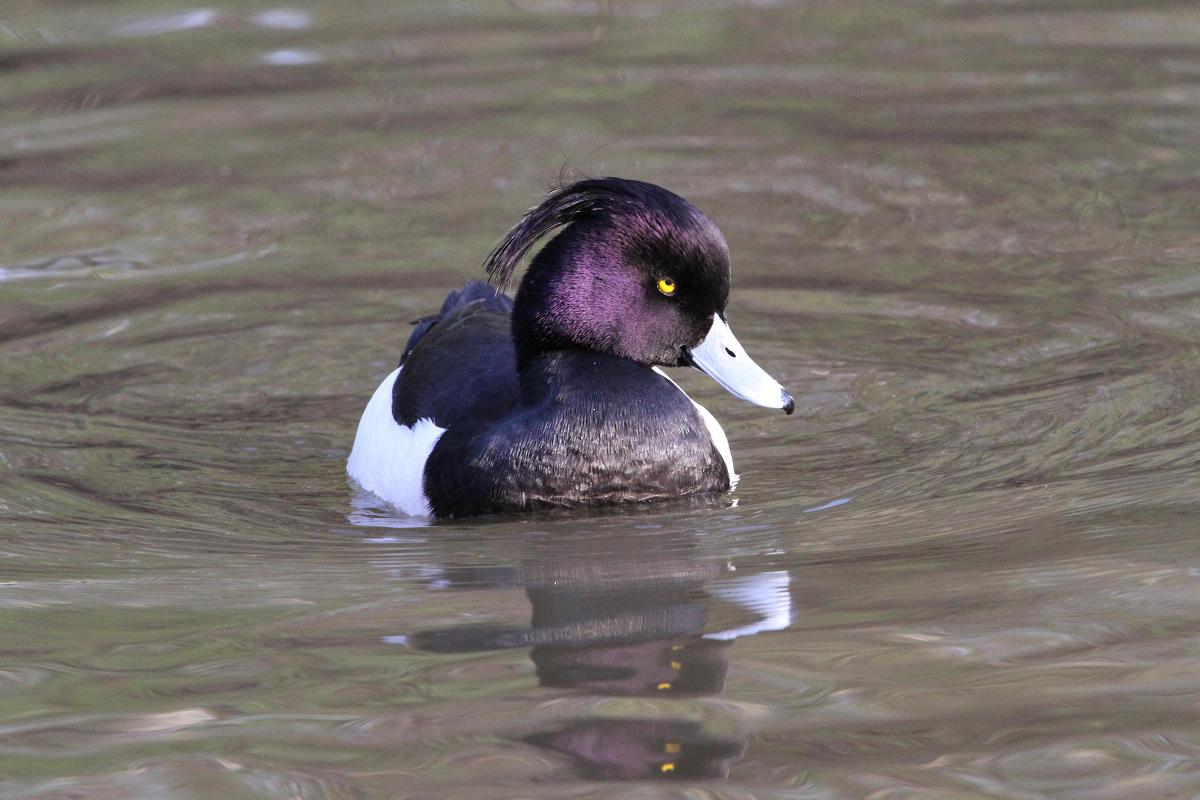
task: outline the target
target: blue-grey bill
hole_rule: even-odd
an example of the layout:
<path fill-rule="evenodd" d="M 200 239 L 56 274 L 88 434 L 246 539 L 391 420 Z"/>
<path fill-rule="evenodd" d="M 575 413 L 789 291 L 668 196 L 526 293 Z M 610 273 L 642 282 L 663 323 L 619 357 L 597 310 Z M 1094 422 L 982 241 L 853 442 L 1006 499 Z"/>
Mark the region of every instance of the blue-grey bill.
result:
<path fill-rule="evenodd" d="M 697 346 L 684 349 L 683 360 L 711 377 L 733 395 L 760 406 L 781 409 L 790 415 L 794 410 L 794 401 L 788 392 L 774 379 L 751 359 L 720 315 L 714 315 L 712 326 L 702 342 Z"/>

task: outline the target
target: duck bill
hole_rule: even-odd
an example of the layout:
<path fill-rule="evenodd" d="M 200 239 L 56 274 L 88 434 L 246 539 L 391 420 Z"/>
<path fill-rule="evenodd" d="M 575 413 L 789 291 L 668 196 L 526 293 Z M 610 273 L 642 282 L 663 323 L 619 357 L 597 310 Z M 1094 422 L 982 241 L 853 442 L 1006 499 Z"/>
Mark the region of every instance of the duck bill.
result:
<path fill-rule="evenodd" d="M 752 360 L 738 341 L 720 314 L 714 316 L 712 326 L 701 343 L 693 348 L 683 348 L 681 361 L 698 369 L 711 377 L 733 395 L 760 406 L 781 409 L 789 415 L 794 411 L 794 400 L 782 386 Z"/>

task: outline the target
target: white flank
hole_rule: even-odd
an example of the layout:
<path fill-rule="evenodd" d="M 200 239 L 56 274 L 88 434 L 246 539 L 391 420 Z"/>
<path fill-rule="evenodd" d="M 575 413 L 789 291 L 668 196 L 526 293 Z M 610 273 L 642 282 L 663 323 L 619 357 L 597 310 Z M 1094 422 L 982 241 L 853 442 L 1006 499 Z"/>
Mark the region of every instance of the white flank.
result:
<path fill-rule="evenodd" d="M 690 400 L 704 422 L 712 440 L 725 464 L 730 478 L 730 490 L 734 490 L 740 478 L 735 471 L 731 452 L 726 434 L 716 418 L 705 408 L 696 402 L 659 367 L 653 367 L 653 370 L 666 379 Z"/>
<path fill-rule="evenodd" d="M 359 485 L 405 513 L 414 516 L 431 516 L 432 510 L 423 489 L 424 466 L 431 452 L 444 430 L 428 419 L 418 420 L 411 428 L 397 424 L 392 414 L 392 396 L 393 386 L 400 372 L 398 367 L 384 379 L 368 403 L 359 424 L 353 448 L 347 463 L 347 473 Z"/>

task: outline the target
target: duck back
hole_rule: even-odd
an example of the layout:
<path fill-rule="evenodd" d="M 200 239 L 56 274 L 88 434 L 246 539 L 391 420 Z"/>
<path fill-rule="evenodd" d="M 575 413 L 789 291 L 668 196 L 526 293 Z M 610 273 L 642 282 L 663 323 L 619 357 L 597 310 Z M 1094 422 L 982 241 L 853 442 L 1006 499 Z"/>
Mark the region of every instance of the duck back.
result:
<path fill-rule="evenodd" d="M 511 332 L 512 300 L 479 281 L 472 281 L 460 292 L 451 292 L 439 314 L 418 321 L 400 362 L 401 372 L 393 386 L 392 415 L 399 425 L 411 427 L 419 420 L 427 419 L 446 429 L 464 419 L 490 417 L 506 412 L 516 402 L 518 395 L 516 359 Z"/>

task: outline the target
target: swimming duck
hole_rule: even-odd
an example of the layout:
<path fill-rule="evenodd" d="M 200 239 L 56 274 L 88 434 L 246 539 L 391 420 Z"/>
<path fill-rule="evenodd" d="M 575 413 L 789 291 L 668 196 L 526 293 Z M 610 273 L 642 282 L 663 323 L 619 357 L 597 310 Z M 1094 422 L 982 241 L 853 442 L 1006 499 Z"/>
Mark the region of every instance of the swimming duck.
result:
<path fill-rule="evenodd" d="M 730 288 L 729 250 L 721 232 L 696 206 L 662 187 L 632 179 L 586 179 L 554 190 L 507 232 L 484 262 L 491 284 L 474 281 L 448 295 L 439 313 L 418 321 L 397 367 L 383 380 L 365 408 L 346 469 L 353 480 L 410 516 L 465 517 L 495 512 L 654 500 L 728 491 L 737 479 L 726 435 L 714 417 L 668 378 L 659 367 L 694 366 L 742 400 L 792 413 L 793 398 L 749 357 L 728 326 L 726 311 Z M 539 240 L 559 231 L 532 259 L 513 299 L 505 294 L 519 263 Z"/>

